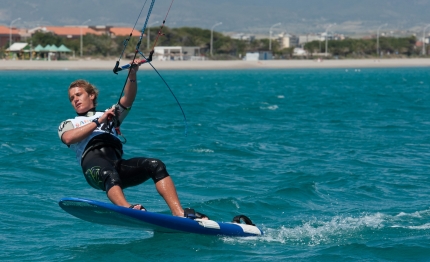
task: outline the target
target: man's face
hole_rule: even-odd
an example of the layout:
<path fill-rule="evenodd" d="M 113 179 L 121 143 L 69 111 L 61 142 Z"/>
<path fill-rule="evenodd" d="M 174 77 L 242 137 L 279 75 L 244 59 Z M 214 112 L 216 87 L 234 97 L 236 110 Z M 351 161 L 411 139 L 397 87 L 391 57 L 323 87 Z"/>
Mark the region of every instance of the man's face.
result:
<path fill-rule="evenodd" d="M 84 113 L 88 111 L 94 107 L 94 103 L 93 101 L 95 96 L 94 94 L 90 95 L 86 92 L 84 88 L 78 87 L 74 87 L 70 89 L 69 90 L 69 99 L 72 105 L 77 113 Z"/>

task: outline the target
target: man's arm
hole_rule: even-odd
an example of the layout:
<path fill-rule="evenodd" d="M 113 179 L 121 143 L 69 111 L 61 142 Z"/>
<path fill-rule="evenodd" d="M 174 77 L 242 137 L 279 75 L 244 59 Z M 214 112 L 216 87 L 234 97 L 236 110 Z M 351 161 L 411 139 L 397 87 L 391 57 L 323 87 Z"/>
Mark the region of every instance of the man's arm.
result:
<path fill-rule="evenodd" d="M 120 98 L 120 103 L 123 107 L 127 108 L 131 107 L 135 99 L 137 92 L 137 77 L 138 65 L 140 61 L 136 60 L 131 64 L 136 64 L 130 68 L 130 72 L 126 85 L 124 89 L 124 96 Z"/>
<path fill-rule="evenodd" d="M 93 122 L 77 128 L 75 128 L 70 130 L 63 133 L 61 137 L 62 142 L 66 144 L 66 145 L 70 145 L 78 142 L 81 141 L 90 135 L 97 127 L 96 123 L 93 123 Z"/>
<path fill-rule="evenodd" d="M 60 125 L 59 132 L 60 138 L 62 142 L 68 145 L 69 145 L 80 142 L 81 141 L 90 135 L 98 126 L 95 122 L 92 122 L 80 127 L 71 129 L 70 128 L 71 123 L 69 122 L 64 122 Z M 108 110 L 102 115 L 102 116 L 97 119 L 100 124 L 105 123 L 109 116 L 113 116 L 114 114 L 114 109 L 112 108 Z M 71 130 L 66 130 L 69 129 Z"/>

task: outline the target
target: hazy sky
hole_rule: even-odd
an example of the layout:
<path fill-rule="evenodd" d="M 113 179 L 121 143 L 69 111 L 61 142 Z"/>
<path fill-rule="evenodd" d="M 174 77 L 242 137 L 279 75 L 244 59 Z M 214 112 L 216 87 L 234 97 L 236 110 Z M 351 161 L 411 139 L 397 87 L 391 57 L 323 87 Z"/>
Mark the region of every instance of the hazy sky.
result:
<path fill-rule="evenodd" d="M 218 22 L 224 23 L 215 29 L 224 32 L 232 31 L 250 33 L 256 33 L 267 32 L 273 24 L 282 23 L 273 30 L 292 32 L 291 33 L 323 31 L 329 24 L 336 23 L 336 31 L 371 31 L 380 25 L 388 23 L 387 29 L 412 29 L 419 30 L 425 25 L 430 23 L 428 12 L 430 8 L 430 0 L 324 0 L 218 0 L 175 0 L 165 26 L 174 27 L 188 26 L 193 27 L 210 28 Z M 8 27 L 14 19 L 21 18 L 21 20 L 14 22 L 14 26 L 30 28 L 39 25 L 79 25 L 91 18 L 90 25 L 98 25 L 133 26 L 141 8 L 146 1 L 142 0 L 0 0 L 0 23 Z M 172 0 L 156 0 L 150 21 L 161 24 Z M 147 4 L 137 27 L 142 27 L 151 0 L 147 0 Z"/>

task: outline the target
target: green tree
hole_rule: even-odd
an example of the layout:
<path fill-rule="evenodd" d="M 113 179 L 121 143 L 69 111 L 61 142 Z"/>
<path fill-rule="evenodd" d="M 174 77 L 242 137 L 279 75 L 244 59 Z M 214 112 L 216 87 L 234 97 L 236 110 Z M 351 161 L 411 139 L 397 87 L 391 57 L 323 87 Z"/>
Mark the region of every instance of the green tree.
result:
<path fill-rule="evenodd" d="M 46 32 L 35 32 L 32 36 L 31 40 L 32 40 L 33 45 L 36 46 L 40 44 L 41 46 L 52 45 L 60 46 L 64 42 L 64 38 L 61 37 L 54 34 L 50 32 L 44 33 Z"/>
<path fill-rule="evenodd" d="M 113 41 L 111 37 L 107 35 L 100 35 L 86 34 L 83 38 L 83 43 L 84 41 L 85 45 L 84 51 L 87 52 L 91 55 L 98 55 L 105 56 L 105 57 L 115 53 L 117 49 L 117 42 Z"/>
<path fill-rule="evenodd" d="M 377 56 L 377 43 L 376 39 L 346 39 L 344 40 L 332 40 L 328 41 L 328 52 L 334 56 L 349 57 L 356 57 Z M 381 37 L 379 40 L 380 51 L 385 54 L 389 53 L 392 54 L 404 55 L 409 56 L 417 54 L 417 51 L 415 47 L 416 39 L 413 35 L 412 37 L 397 38 L 391 37 Z M 305 50 L 311 53 L 318 52 L 320 43 L 319 41 L 314 41 L 305 44 Z M 322 51 L 325 51 L 325 45 L 323 45 Z"/>
<path fill-rule="evenodd" d="M 210 47 L 211 30 L 191 27 L 173 28 L 163 27 L 163 35 L 158 35 L 160 29 L 154 26 L 150 31 L 150 50 L 154 45 L 158 37 L 157 46 L 196 46 L 200 48 L 200 53 L 209 57 Z M 213 32 L 213 59 L 237 59 L 245 55 L 246 52 L 266 51 L 269 50 L 269 39 L 258 39 L 251 41 L 246 41 L 235 39 L 217 32 Z M 328 43 L 328 52 L 333 55 L 340 57 L 363 57 L 376 56 L 376 50 L 377 48 L 376 39 L 347 39 L 343 40 L 330 40 Z M 83 37 L 84 54 L 93 56 L 114 57 L 119 56 L 124 48 L 124 42 L 129 37 L 117 37 L 113 38 L 107 35 L 94 35 L 88 34 Z M 394 54 L 410 56 L 419 54 L 420 50 L 417 50 L 415 46 L 416 38 L 412 36 L 403 38 L 383 37 L 380 38 L 380 50 L 385 54 L 389 53 Z M 54 44 L 58 46 L 64 44 L 68 47 L 76 52 L 80 52 L 80 39 L 68 39 L 57 36 L 51 33 L 37 32 L 32 37 L 33 45 L 41 45 Z M 283 49 L 278 41 L 272 41 L 271 44 L 273 53 L 276 57 L 285 58 L 292 57 L 293 48 Z M 313 41 L 305 44 L 304 48 L 309 54 L 325 52 L 325 41 Z M 136 45 L 140 37 L 140 33 L 136 33 L 128 40 L 127 47 L 124 52 L 125 57 L 134 55 Z M 149 56 L 149 51 L 147 47 L 146 37 L 143 37 L 140 50 Z"/>

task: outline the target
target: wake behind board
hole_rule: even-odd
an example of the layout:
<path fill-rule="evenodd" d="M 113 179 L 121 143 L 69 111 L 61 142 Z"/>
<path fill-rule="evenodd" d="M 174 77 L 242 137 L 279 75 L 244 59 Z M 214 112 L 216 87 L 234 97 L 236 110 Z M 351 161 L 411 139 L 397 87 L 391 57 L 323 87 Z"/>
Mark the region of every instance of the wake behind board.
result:
<path fill-rule="evenodd" d="M 63 198 L 59 201 L 59 206 L 68 213 L 83 220 L 95 223 L 129 228 L 134 229 L 138 228 L 147 231 L 168 232 L 166 233 L 177 232 L 183 232 L 210 235 L 219 235 L 236 237 L 257 236 L 264 234 L 258 227 L 251 225 L 235 223 L 218 222 L 211 220 L 202 220 L 198 219 L 194 220 L 187 218 L 179 217 L 158 213 L 146 211 L 142 211 L 118 206 L 108 203 L 93 200 L 67 197 Z"/>

